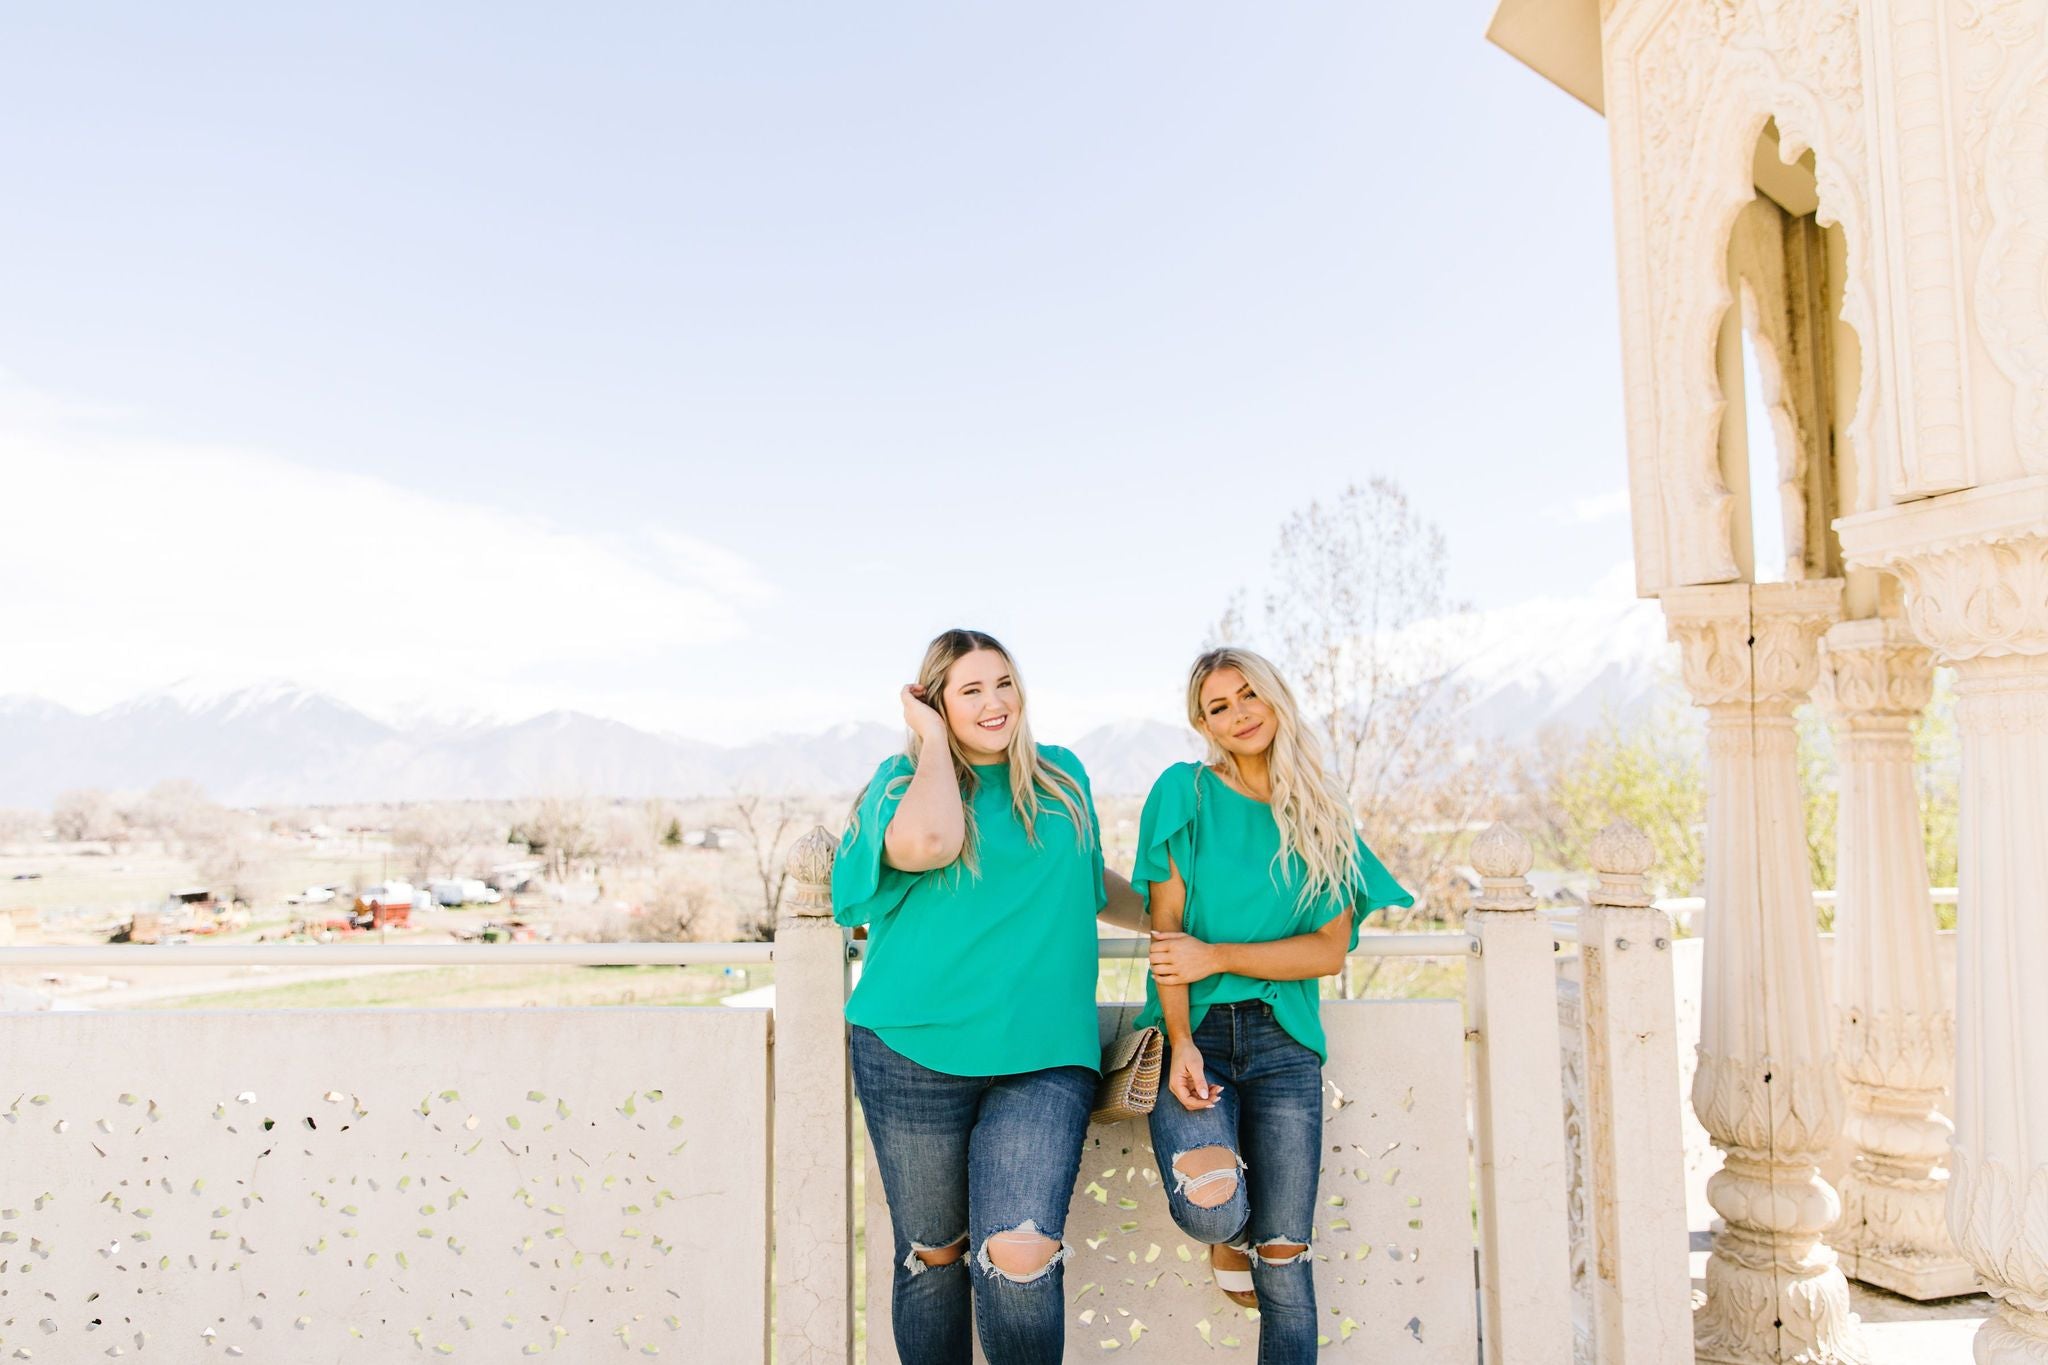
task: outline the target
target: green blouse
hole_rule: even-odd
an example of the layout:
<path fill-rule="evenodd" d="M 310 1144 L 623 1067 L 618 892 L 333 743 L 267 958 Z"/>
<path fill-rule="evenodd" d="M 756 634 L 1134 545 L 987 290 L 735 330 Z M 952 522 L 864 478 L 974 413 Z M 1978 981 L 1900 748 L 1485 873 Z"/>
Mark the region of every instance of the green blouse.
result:
<path fill-rule="evenodd" d="M 1007 762 L 975 766 L 978 786 L 971 802 L 978 842 L 979 876 L 960 863 L 918 874 L 891 868 L 883 862 L 884 835 L 915 769 L 901 754 L 881 764 L 860 800 L 855 820 L 841 842 L 832 877 L 834 915 L 839 924 L 870 926 L 860 978 L 845 1010 L 848 1021 L 874 1030 L 892 1049 L 932 1070 L 963 1076 L 1006 1075 L 1067 1065 L 1099 1069 L 1100 1049 L 1095 1003 L 1098 911 L 1106 904 L 1100 836 L 1088 780 L 1079 760 L 1065 749 L 1040 745 L 1040 756 L 1075 779 L 1081 789 L 1087 826 L 1080 839 L 1062 803 L 1042 792 L 1035 845 L 1012 810 Z"/>
<path fill-rule="evenodd" d="M 1348 907 L 1356 908 L 1349 947 L 1356 949 L 1361 920 L 1376 908 L 1413 905 L 1413 897 L 1400 886 L 1361 839 L 1356 843 L 1356 879 L 1350 895 L 1331 895 L 1304 907 L 1297 898 L 1306 871 L 1297 855 L 1281 870 L 1274 867 L 1280 846 L 1279 829 L 1268 804 L 1242 794 L 1197 762 L 1170 766 L 1154 784 L 1143 808 L 1132 883 L 1149 902 L 1151 884 L 1167 880 L 1177 868 L 1186 890 L 1183 930 L 1206 942 L 1266 942 L 1315 932 Z M 1211 1005 L 1266 1000 L 1284 1031 L 1328 1061 L 1316 979 L 1274 981 L 1219 972 L 1189 986 L 1189 1028 L 1198 1028 Z M 1135 1026 L 1164 1026 L 1155 983 L 1147 976 L 1146 1003 Z"/>

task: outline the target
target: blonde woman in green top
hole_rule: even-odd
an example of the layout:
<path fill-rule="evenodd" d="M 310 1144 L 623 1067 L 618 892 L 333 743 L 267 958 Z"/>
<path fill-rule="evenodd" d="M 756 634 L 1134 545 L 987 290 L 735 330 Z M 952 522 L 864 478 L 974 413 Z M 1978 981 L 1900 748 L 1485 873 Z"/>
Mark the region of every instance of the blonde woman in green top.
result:
<path fill-rule="evenodd" d="M 1347 795 L 1327 771 L 1317 734 L 1303 723 L 1290 691 L 1269 662 L 1247 649 L 1219 649 L 1201 655 L 1191 670 L 1186 697 L 1189 720 L 1206 745 L 1207 762 L 1174 765 L 1157 780 L 1143 808 L 1133 883 L 1149 901 L 1153 930 L 1147 1004 L 1136 1024 L 1163 1026 L 1172 1046 L 1166 1088 L 1151 1116 L 1151 1136 L 1173 1216 L 1184 1231 L 1209 1243 L 1217 1283 L 1234 1301 L 1259 1307 L 1259 1365 L 1290 1365 L 1315 1359 L 1318 1335 L 1310 1251 L 1321 1151 L 1322 1067 L 1328 1055 L 1319 1015 L 1318 979 L 1341 970 L 1363 917 L 1378 908 L 1413 903 L 1357 835 Z"/>
<path fill-rule="evenodd" d="M 855 1084 L 889 1205 L 893 1234 L 892 1332 L 903 1365 L 969 1365 L 975 1329 L 991 1365 L 1056 1365 L 1064 1352 L 1063 1232 L 1101 1059 L 1095 1001 L 1098 913 L 1138 928 L 1143 906 L 1122 877 L 1105 871 L 1088 776 L 1071 752 L 1031 740 L 1022 683 L 1006 649 L 981 631 L 951 630 L 936 638 L 901 701 L 911 736 L 906 753 L 885 759 L 857 801 L 832 874 L 835 918 L 869 931 L 861 979 L 846 1007 Z"/>

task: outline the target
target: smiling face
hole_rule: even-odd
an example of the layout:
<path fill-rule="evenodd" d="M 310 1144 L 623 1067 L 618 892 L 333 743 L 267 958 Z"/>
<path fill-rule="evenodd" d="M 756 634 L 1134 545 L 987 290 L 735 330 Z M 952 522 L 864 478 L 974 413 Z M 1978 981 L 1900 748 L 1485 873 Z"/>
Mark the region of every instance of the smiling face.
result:
<path fill-rule="evenodd" d="M 1262 755 L 1271 745 L 1277 732 L 1275 712 L 1254 690 L 1242 672 L 1234 666 L 1225 665 L 1215 669 L 1201 682 L 1199 696 L 1201 722 L 1208 736 L 1227 753 L 1240 756 Z"/>
<path fill-rule="evenodd" d="M 991 763 L 1006 759 L 1013 735 L 1022 721 L 1022 702 L 1010 661 L 1000 652 L 979 648 L 960 657 L 948 671 L 943 689 L 944 715 L 951 733 L 969 763 Z"/>

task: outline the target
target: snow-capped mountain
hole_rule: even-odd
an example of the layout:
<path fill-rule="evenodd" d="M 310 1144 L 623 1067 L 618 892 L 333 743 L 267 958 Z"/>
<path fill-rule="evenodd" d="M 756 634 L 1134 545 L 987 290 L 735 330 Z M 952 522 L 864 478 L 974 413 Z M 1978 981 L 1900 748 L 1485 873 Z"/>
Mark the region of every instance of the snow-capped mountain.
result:
<path fill-rule="evenodd" d="M 645 730 L 607 718 L 562 709 L 514 722 L 441 714 L 375 716 L 311 689 L 274 681 L 223 690 L 188 682 L 146 693 L 95 714 L 82 714 L 33 696 L 0 698 L 0 806 L 45 807 L 62 791 L 85 786 L 136 792 L 173 777 L 193 780 L 219 801 L 247 805 L 512 797 L 558 793 L 628 798 L 710 796 L 741 790 L 847 794 L 865 782 L 881 758 L 901 748 L 900 728 L 848 722 L 814 734 L 783 734 L 731 747 Z M 1533 602 L 1464 619 L 1456 627 L 1473 732 L 1511 743 L 1528 741 L 1551 723 L 1582 729 L 1598 723 L 1604 710 L 1630 716 L 1667 693 L 1675 671 L 1655 603 L 1581 599 Z M 1165 766 L 1197 755 L 1198 747 L 1187 729 L 1146 719 L 1106 724 L 1070 741 L 1103 794 L 1142 793 Z"/>
<path fill-rule="evenodd" d="M 1473 652 L 1456 674 L 1469 693 L 1467 713 L 1476 732 L 1511 744 L 1529 740 L 1551 724 L 1581 730 L 1599 725 L 1605 711 L 1626 719 L 1653 705 L 1678 686 L 1676 646 L 1667 642 L 1663 615 L 1655 600 L 1575 598 L 1535 600 L 1463 619 L 1464 641 Z"/>

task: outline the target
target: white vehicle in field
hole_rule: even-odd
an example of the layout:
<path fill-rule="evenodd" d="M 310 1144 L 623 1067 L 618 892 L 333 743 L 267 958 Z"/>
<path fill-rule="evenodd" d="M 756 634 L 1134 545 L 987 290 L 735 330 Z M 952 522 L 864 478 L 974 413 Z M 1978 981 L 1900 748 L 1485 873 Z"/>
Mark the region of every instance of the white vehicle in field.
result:
<path fill-rule="evenodd" d="M 435 904 L 446 907 L 455 907 L 472 904 L 498 904 L 502 899 L 502 895 L 477 878 L 435 880 L 427 885 Z"/>
<path fill-rule="evenodd" d="M 336 892 L 333 886 L 314 885 L 308 887 L 301 892 L 288 896 L 285 901 L 291 905 L 309 905 L 330 903 L 336 899 Z"/>

